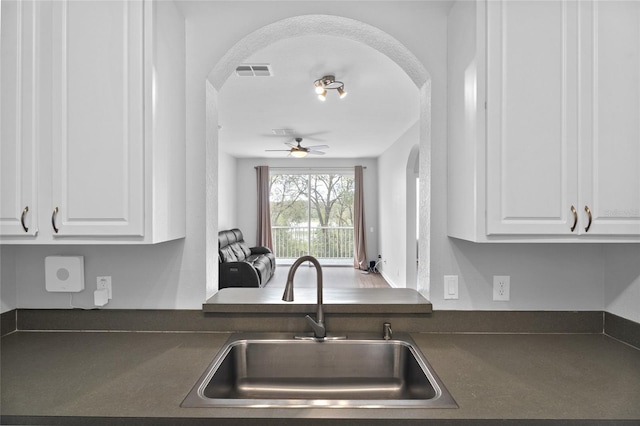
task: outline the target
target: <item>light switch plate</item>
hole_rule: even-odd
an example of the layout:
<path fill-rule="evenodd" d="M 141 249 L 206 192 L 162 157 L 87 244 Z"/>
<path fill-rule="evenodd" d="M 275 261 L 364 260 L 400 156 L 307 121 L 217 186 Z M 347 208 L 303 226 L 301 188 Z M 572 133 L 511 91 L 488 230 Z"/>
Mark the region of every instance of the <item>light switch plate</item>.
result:
<path fill-rule="evenodd" d="M 444 275 L 444 299 L 459 299 L 458 292 L 458 275 Z"/>

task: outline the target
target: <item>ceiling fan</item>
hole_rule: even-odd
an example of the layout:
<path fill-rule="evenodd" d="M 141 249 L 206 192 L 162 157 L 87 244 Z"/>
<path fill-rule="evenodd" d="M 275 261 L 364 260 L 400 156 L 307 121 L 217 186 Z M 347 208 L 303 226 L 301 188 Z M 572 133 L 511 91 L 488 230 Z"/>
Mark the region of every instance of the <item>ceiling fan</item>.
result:
<path fill-rule="evenodd" d="M 319 150 L 329 148 L 329 145 L 318 145 L 305 147 L 301 145 L 303 139 L 300 137 L 295 137 L 296 144 L 289 142 L 285 142 L 285 145 L 289 146 L 291 149 L 275 150 L 264 150 L 267 151 L 283 151 L 289 152 L 289 155 L 299 158 L 303 158 L 310 154 L 315 155 L 323 155 L 326 153 Z"/>

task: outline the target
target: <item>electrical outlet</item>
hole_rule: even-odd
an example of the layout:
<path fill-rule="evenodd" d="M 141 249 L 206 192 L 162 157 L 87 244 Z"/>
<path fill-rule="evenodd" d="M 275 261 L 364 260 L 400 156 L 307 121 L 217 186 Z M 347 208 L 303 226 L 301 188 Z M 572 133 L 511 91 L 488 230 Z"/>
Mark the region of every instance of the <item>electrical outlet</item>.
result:
<path fill-rule="evenodd" d="M 108 293 L 108 299 L 112 299 L 112 277 L 110 276 L 98 276 L 97 279 L 97 289 L 107 289 Z"/>
<path fill-rule="evenodd" d="M 458 299 L 458 275 L 444 275 L 444 299 Z"/>
<path fill-rule="evenodd" d="M 510 301 L 510 276 L 493 276 L 493 301 Z"/>

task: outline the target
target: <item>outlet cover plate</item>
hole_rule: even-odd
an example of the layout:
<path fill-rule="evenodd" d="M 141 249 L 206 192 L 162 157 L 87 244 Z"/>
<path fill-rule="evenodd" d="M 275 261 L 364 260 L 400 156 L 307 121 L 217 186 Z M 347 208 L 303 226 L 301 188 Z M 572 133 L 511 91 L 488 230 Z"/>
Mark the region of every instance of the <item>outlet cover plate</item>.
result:
<path fill-rule="evenodd" d="M 112 277 L 110 276 L 98 276 L 97 279 L 97 290 L 106 289 L 107 291 L 108 299 L 112 299 Z"/>
<path fill-rule="evenodd" d="M 510 276 L 493 276 L 493 301 L 510 301 Z"/>

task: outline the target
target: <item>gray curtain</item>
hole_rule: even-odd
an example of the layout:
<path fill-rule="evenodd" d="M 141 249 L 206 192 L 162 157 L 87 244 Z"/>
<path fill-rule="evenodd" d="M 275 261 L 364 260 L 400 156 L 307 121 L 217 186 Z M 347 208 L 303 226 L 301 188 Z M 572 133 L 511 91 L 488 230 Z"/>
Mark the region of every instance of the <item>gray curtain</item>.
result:
<path fill-rule="evenodd" d="M 365 270 L 368 268 L 366 250 L 366 239 L 365 241 L 366 231 L 364 213 L 363 184 L 363 166 L 356 166 L 355 169 L 354 208 L 354 268 Z"/>
<path fill-rule="evenodd" d="M 269 166 L 256 166 L 258 197 L 258 215 L 257 238 L 257 245 L 260 246 L 267 247 L 273 251 L 273 245 L 271 228 L 270 209 L 270 189 Z"/>

